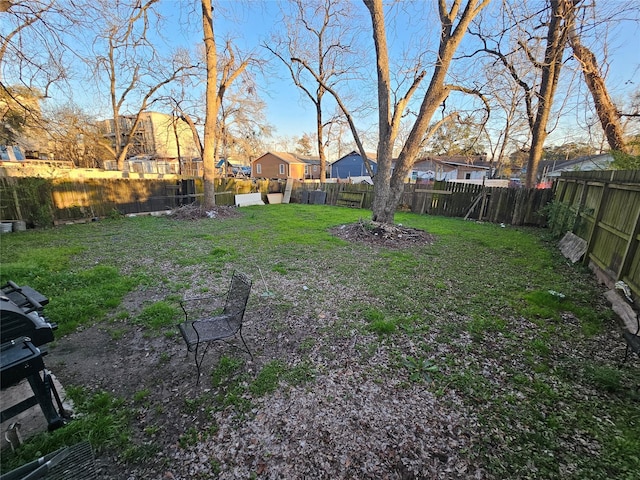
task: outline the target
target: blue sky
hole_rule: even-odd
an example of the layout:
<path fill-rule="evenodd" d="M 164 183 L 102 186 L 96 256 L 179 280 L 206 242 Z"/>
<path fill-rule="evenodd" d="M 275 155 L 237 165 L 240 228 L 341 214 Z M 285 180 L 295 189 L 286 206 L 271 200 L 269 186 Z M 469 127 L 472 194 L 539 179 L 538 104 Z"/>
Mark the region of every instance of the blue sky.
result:
<path fill-rule="evenodd" d="M 279 5 L 277 1 L 258 2 L 222 2 L 226 16 L 216 16 L 216 30 L 221 35 L 229 34 L 240 47 L 245 50 L 257 49 L 261 55 L 267 53 L 258 46 L 268 39 L 273 29 L 282 20 Z M 298 136 L 314 130 L 315 120 L 315 111 L 312 104 L 307 100 L 302 98 L 299 91 L 292 83 L 285 69 L 274 61 L 273 69 L 279 77 L 268 83 L 262 83 L 263 89 L 262 96 L 268 106 L 268 119 L 276 128 L 276 134 Z M 640 91 L 640 24 L 636 21 L 625 21 L 611 27 L 608 38 L 607 52 L 609 65 L 608 69 L 607 84 L 613 97 L 618 100 L 626 99 L 635 91 Z M 398 26 L 388 24 L 388 35 L 391 44 L 399 48 L 412 42 L 413 35 L 418 31 L 427 33 L 419 19 L 409 18 L 410 12 L 403 16 L 405 12 L 396 11 Z M 373 43 L 369 31 L 361 39 L 373 50 Z M 367 13 L 361 2 L 355 2 L 355 6 L 363 16 Z M 614 8 L 619 1 L 614 0 L 607 2 L 607 8 Z M 200 32 L 194 32 L 190 39 L 197 41 L 201 38 Z M 561 129 L 557 132 L 560 142 L 565 131 Z M 595 51 L 598 47 L 597 42 L 592 47 Z M 172 7 L 178 7 L 177 1 Z M 406 29 L 403 22 L 407 22 Z"/>
<path fill-rule="evenodd" d="M 254 51 L 263 57 L 274 59 L 260 45 L 268 39 L 274 29 L 281 28 L 280 2 L 274 1 L 239 1 L 221 1 L 215 20 L 216 32 L 220 39 L 227 35 L 233 39 L 235 45 L 243 51 Z M 275 127 L 275 136 L 300 136 L 304 133 L 313 132 L 315 127 L 315 112 L 311 102 L 301 97 L 300 91 L 294 86 L 287 72 L 279 62 L 271 61 L 267 77 L 256 74 L 262 99 L 267 103 L 267 121 Z M 612 26 L 608 36 L 608 57 L 609 63 L 607 84 L 614 98 L 622 101 L 636 91 L 640 91 L 640 28 L 637 11 L 634 19 Z M 438 33 L 433 4 L 429 2 L 399 3 L 388 23 L 388 36 L 392 51 L 397 54 L 409 45 L 431 40 L 432 44 Z M 160 9 L 166 20 L 162 32 L 166 51 L 180 46 L 192 50 L 202 43 L 199 2 L 192 0 L 161 0 Z M 73 99 L 82 106 L 108 114 L 105 91 L 99 95 L 91 94 L 86 84 L 77 87 Z M 573 136 L 581 134 L 568 116 L 564 126 L 556 131 L 549 140 L 558 142 L 571 141 Z M 368 98 L 371 105 L 376 104 L 372 89 L 375 85 L 375 64 L 371 62 L 368 85 Z M 365 26 L 370 28 L 362 2 L 354 0 L 353 7 L 360 14 Z M 373 48 L 371 34 L 367 29 L 360 38 L 371 55 Z M 363 129 L 370 128 L 375 122 L 375 115 L 371 115 L 358 126 Z M 615 9 L 619 2 L 615 0 L 606 2 L 607 8 Z M 466 74 L 475 74 L 472 66 L 466 68 Z M 368 149 L 374 150 L 376 145 L 367 145 Z M 495 0 L 494 7 L 501 2 Z M 434 58 L 432 53 L 427 60 Z M 598 47 L 598 40 L 593 44 Z"/>

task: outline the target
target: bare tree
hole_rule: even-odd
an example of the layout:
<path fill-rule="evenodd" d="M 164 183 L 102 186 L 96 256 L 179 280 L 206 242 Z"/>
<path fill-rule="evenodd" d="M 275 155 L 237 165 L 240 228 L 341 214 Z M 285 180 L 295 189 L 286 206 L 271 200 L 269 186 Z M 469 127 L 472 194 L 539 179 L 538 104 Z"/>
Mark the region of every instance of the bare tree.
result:
<path fill-rule="evenodd" d="M 168 59 L 159 57 L 156 49 L 149 39 L 150 30 L 153 26 L 152 21 L 158 21 L 158 17 L 153 8 L 159 0 L 148 0 L 144 2 L 136 0 L 119 0 L 114 2 L 102 0 L 95 5 L 95 23 L 102 27 L 93 44 L 93 51 L 87 61 L 95 61 L 95 79 L 106 76 L 113 122 L 113 131 L 114 141 L 110 151 L 117 164 L 118 171 L 122 169 L 136 138 L 144 112 L 156 101 L 161 90 L 194 68 L 181 52 Z"/>
<path fill-rule="evenodd" d="M 579 29 L 582 25 L 577 25 L 577 9 L 573 9 L 570 13 L 573 17 L 569 23 L 569 43 L 572 49 L 574 57 L 578 62 L 582 71 L 585 82 L 592 96 L 598 118 L 611 150 L 627 153 L 627 148 L 624 136 L 624 131 L 621 119 L 621 114 L 610 96 L 596 56 L 582 41 Z"/>
<path fill-rule="evenodd" d="M 79 17 L 66 1 L 38 0 L 14 0 L 2 2 L 0 13 L 2 24 L 2 32 L 0 36 L 0 116 L 2 141 L 9 144 L 17 142 L 26 148 L 46 147 L 46 143 L 39 146 L 34 145 L 43 132 L 45 124 L 42 119 L 40 109 L 42 100 L 48 97 L 52 88 L 63 85 L 68 76 L 66 57 L 68 50 L 65 44 L 65 34 L 79 23 Z"/>
<path fill-rule="evenodd" d="M 480 141 L 482 120 L 475 119 L 473 115 L 469 114 L 465 115 L 457 114 L 449 117 L 437 128 L 431 127 L 433 133 L 428 140 L 426 150 L 428 154 L 435 155 L 452 155 L 473 156 L 482 154 L 485 149 L 484 144 Z"/>
<path fill-rule="evenodd" d="M 446 83 L 447 73 L 457 50 L 471 22 L 489 4 L 490 0 L 469 0 L 463 4 L 462 0 L 454 0 L 449 8 L 444 0 L 437 1 L 440 24 L 439 48 L 434 61 L 433 73 L 424 93 L 413 123 L 392 169 L 392 156 L 403 119 L 407 113 L 409 103 L 427 75 L 419 59 L 412 68 L 406 70 L 408 87 L 404 93 L 399 92 L 399 86 L 392 86 L 387 38 L 382 0 L 363 0 L 371 18 L 376 57 L 378 104 L 378 127 L 377 172 L 374 176 L 353 117 L 337 91 L 323 81 L 304 59 L 295 58 L 316 80 L 328 92 L 333 96 L 344 115 L 369 174 L 374 178 L 373 220 L 383 223 L 393 223 L 395 211 L 403 193 L 405 180 L 426 140 L 433 132 L 431 121 L 435 112 L 453 91 L 480 95 L 477 90 Z"/>
<path fill-rule="evenodd" d="M 292 0 L 294 15 L 285 19 L 286 35 L 273 39 L 271 43 L 262 45 L 267 49 L 287 67 L 294 83 L 314 105 L 316 114 L 316 123 L 315 136 L 320 165 L 320 181 L 326 180 L 326 147 L 328 139 L 327 131 L 336 117 L 327 115 L 324 110 L 324 98 L 328 86 L 335 90 L 336 84 L 345 78 L 347 72 L 354 72 L 357 66 L 352 55 L 350 62 L 345 62 L 345 58 L 354 52 L 355 38 L 353 24 L 353 13 L 351 3 L 338 0 Z"/>
<path fill-rule="evenodd" d="M 271 135 L 272 127 L 267 121 L 265 114 L 266 104 L 261 100 L 253 83 L 245 78 L 243 82 L 239 84 L 240 88 L 234 88 L 227 93 L 221 104 L 218 117 L 218 154 L 225 158 L 234 157 L 239 157 L 250 161 L 257 157 L 264 146 L 264 139 Z"/>
<path fill-rule="evenodd" d="M 439 0 L 438 5 L 440 24 L 440 42 L 433 72 L 410 132 L 401 149 L 392 173 L 392 152 L 405 108 L 426 74 L 424 70 L 418 71 L 407 92 L 392 105 L 391 100 L 391 82 L 384 14 L 381 0 L 363 0 L 371 16 L 376 54 L 378 93 L 378 145 L 377 152 L 378 170 L 374 180 L 375 191 L 373 205 L 373 220 L 385 223 L 392 223 L 404 189 L 405 180 L 414 164 L 430 126 L 432 118 L 436 110 L 446 99 L 452 91 L 461 88 L 446 83 L 446 76 L 456 51 L 470 24 L 488 4 L 489 0 L 468 0 L 465 4 L 460 0 L 453 1 L 451 7 L 447 6 L 445 0 Z"/>
<path fill-rule="evenodd" d="M 563 63 L 563 58 L 568 39 L 568 35 L 574 18 L 574 8 L 583 0 L 549 0 L 549 5 L 535 14 L 522 13 L 525 18 L 519 18 L 510 11 L 513 16 L 512 21 L 514 25 L 519 25 L 522 36 L 516 38 L 513 50 L 505 53 L 501 49 L 499 38 L 496 42 L 496 48 L 487 47 L 487 37 L 480 35 L 485 45 L 483 50 L 499 59 L 517 84 L 523 89 L 526 115 L 531 134 L 531 144 L 527 163 L 526 178 L 526 188 L 532 188 L 536 185 L 538 166 L 543 154 L 544 144 L 548 135 L 548 124 L 552 110 L 553 101 L 557 88 Z M 522 69 L 515 59 L 525 57 L 538 74 L 527 79 L 529 68 Z M 547 29 L 544 37 L 537 36 L 536 32 L 541 29 Z M 539 24 L 531 25 L 530 21 L 534 21 L 540 16 Z M 511 31 L 515 26 L 505 28 L 503 33 Z M 542 52 L 540 60 L 538 52 Z"/>
<path fill-rule="evenodd" d="M 212 208 L 215 204 L 215 192 L 216 160 L 217 128 L 218 114 L 226 91 L 248 66 L 249 58 L 237 59 L 230 39 L 225 44 L 224 54 L 220 56 L 227 59 L 222 63 L 220 73 L 218 67 L 219 58 L 214 29 L 214 12 L 211 0 L 201 0 L 202 21 L 206 63 L 206 106 L 204 126 L 203 149 L 204 184 L 204 197 L 203 204 L 204 208 Z"/>
<path fill-rule="evenodd" d="M 524 115 L 521 115 L 521 108 L 525 94 L 507 71 L 494 63 L 485 66 L 487 96 L 491 104 L 492 117 L 490 122 L 485 124 L 483 130 L 488 147 L 491 164 L 494 176 L 504 175 L 506 171 L 510 175 L 510 166 L 505 164 L 509 159 L 507 155 L 507 149 L 515 142 L 525 145 L 529 143 L 530 131 Z"/>
<path fill-rule="evenodd" d="M 51 151 L 56 159 L 72 161 L 77 167 L 90 168 L 102 168 L 102 159 L 105 158 L 106 150 L 105 139 L 101 134 L 94 118 L 76 105 L 72 104 L 61 105 L 44 112 L 44 118 L 46 122 L 46 128 L 52 149 Z"/>
<path fill-rule="evenodd" d="M 1 13 L 3 22 L 0 40 L 0 82 L 4 85 L 9 84 L 18 85 L 37 91 L 44 97 L 48 96 L 50 87 L 68 77 L 64 59 L 68 49 L 65 43 L 65 34 L 79 23 L 79 16 L 75 8 L 66 1 L 40 0 L 14 0 L 5 4 Z"/>

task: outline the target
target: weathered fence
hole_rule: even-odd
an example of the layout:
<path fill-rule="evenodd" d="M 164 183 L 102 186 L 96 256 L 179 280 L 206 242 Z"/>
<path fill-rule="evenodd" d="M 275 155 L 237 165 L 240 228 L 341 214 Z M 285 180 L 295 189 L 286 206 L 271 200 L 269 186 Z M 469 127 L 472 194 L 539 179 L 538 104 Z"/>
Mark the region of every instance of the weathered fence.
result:
<path fill-rule="evenodd" d="M 167 210 L 199 200 L 203 194 L 202 179 L 175 180 L 161 179 L 57 179 L 0 177 L 0 219 L 5 220 L 23 220 L 32 226 L 45 226 L 54 223 L 97 217 L 105 217 L 115 213 L 126 214 Z M 406 184 L 400 207 L 404 211 L 467 218 L 516 225 L 544 225 L 545 218 L 539 211 L 552 199 L 552 191 L 499 188 L 448 182 L 437 182 L 428 185 Z M 328 205 L 351 205 L 369 209 L 373 201 L 373 186 L 367 184 L 294 182 L 290 201 L 300 203 L 313 203 L 319 198 Z M 285 183 L 274 181 L 260 181 L 230 178 L 216 180 L 216 203 L 220 205 L 234 205 L 234 194 L 251 192 L 272 193 L 285 192 Z M 314 195 L 314 191 L 325 192 L 321 197 Z"/>
<path fill-rule="evenodd" d="M 169 210 L 180 205 L 196 202 L 203 194 L 203 184 L 201 179 L 176 180 L 158 179 L 85 179 L 81 180 L 8 177 L 0 177 L 0 219 L 4 221 L 23 220 L 30 226 L 46 226 L 61 222 L 98 217 L 105 217 L 115 214 L 128 214 Z M 234 194 L 247 193 L 257 188 L 261 191 L 277 190 L 279 186 L 277 182 L 255 182 L 232 179 L 216 179 L 216 201 L 222 205 L 234 205 Z"/>
<path fill-rule="evenodd" d="M 550 188 L 542 190 L 515 188 L 485 187 L 481 185 L 439 181 L 429 184 L 406 184 L 399 208 L 417 213 L 468 218 L 515 225 L 531 225 L 544 226 L 547 218 L 540 212 L 553 198 L 553 192 Z M 297 182 L 294 186 L 294 198 L 299 202 L 302 198 L 302 191 L 321 190 L 326 193 L 326 203 L 333 205 L 340 204 L 339 199 L 346 193 L 359 193 L 363 195 L 362 207 L 370 209 L 373 201 L 373 186 L 366 184 L 332 183 L 305 183 Z"/>
<path fill-rule="evenodd" d="M 640 295 L 640 256 L 637 249 L 640 238 L 640 170 L 627 171 L 571 172 L 563 173 L 555 186 L 555 200 L 570 208 L 577 219 L 573 233 L 587 241 L 587 250 L 584 256 L 584 262 L 594 264 L 612 281 L 623 280 L 632 288 L 636 295 Z"/>

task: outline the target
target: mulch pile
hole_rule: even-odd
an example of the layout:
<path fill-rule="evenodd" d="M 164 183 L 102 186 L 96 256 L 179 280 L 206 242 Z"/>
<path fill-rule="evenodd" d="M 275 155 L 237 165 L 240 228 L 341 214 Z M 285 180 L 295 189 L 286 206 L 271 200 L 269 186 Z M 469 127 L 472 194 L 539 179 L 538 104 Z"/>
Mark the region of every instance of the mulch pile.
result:
<path fill-rule="evenodd" d="M 360 219 L 357 223 L 338 226 L 330 230 L 332 234 L 342 239 L 347 241 L 398 249 L 412 247 L 418 245 L 431 245 L 435 240 L 435 236 L 419 229 L 405 227 L 400 224 L 394 225 Z"/>

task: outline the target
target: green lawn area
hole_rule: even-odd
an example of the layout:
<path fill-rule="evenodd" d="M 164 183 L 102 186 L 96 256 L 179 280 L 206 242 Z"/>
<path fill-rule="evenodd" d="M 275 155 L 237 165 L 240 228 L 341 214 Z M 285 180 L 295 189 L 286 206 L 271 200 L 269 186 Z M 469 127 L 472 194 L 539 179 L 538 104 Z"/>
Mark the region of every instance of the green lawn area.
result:
<path fill-rule="evenodd" d="M 268 291 L 270 319 L 258 327 L 261 336 L 279 338 L 295 330 L 286 346 L 278 350 L 254 344 L 257 368 L 245 372 L 241 356 L 223 356 L 210 375 L 207 400 L 216 404 L 217 425 L 211 424 L 210 434 L 213 438 L 222 418 L 233 416 L 235 429 L 255 422 L 265 401 L 284 390 L 303 391 L 342 368 L 343 353 L 331 348 L 335 345 L 352 345 L 350 369 L 367 382 L 406 394 L 424 395 L 451 412 L 462 412 L 474 421 L 460 457 L 490 478 L 635 479 L 640 473 L 640 364 L 636 356 L 621 368 L 617 367 L 625 350 L 613 316 L 592 273 L 581 265 L 571 265 L 563 258 L 545 230 L 513 227 L 398 212 L 396 222 L 434 234 L 435 243 L 397 250 L 350 243 L 330 235 L 329 228 L 370 217 L 369 211 L 336 207 L 291 204 L 242 208 L 240 217 L 191 221 L 152 217 L 123 218 L 1 236 L 1 280 L 27 284 L 51 297 L 45 313 L 60 326 L 55 337 L 73 335 L 77 328 L 102 323 L 116 339 L 132 326 L 144 326 L 147 336 L 174 340 L 179 298 L 222 290 L 235 269 L 246 272 L 254 281 L 254 303 L 266 302 L 260 294 Z M 19 455 L 2 454 L 3 471 L 61 444 L 89 437 L 99 453 L 117 451 L 124 462 L 144 462 L 146 447 L 133 452 L 131 442 L 122 433 L 124 428 L 136 429 L 136 414 L 152 393 L 143 389 L 127 398 L 93 391 L 86 384 L 73 387 L 84 416 L 46 438 L 38 438 Z M 172 440 L 186 450 L 205 438 L 188 429 Z M 123 406 L 111 425 L 98 424 L 101 410 L 116 403 Z M 131 297 L 150 290 L 163 292 L 163 298 L 135 303 Z M 229 467 L 223 458 L 211 458 L 211 471 L 220 473 Z M 198 409 L 202 397 L 183 402 L 186 413 Z M 287 324 L 291 321 L 308 322 L 308 330 Z M 155 434 L 147 425 L 145 434 Z"/>

